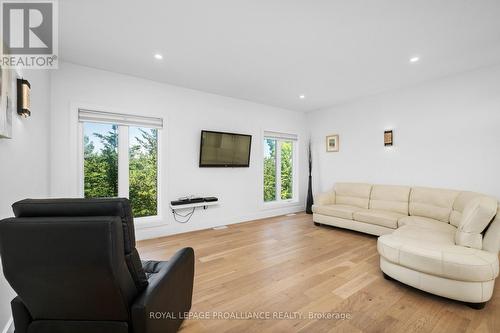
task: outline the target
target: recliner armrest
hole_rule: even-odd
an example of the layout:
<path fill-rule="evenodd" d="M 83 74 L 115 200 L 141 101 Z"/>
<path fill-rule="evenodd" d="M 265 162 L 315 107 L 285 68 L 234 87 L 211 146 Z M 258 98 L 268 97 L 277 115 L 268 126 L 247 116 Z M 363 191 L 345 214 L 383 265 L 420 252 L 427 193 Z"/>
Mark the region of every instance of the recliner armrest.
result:
<path fill-rule="evenodd" d="M 194 252 L 192 248 L 185 248 L 178 251 L 169 261 L 164 263 L 158 271 L 148 277 L 149 284 L 142 294 L 140 294 L 134 302 L 131 309 L 133 333 L 161 333 L 176 332 L 182 323 L 185 315 L 191 308 L 194 277 Z"/>
<path fill-rule="evenodd" d="M 28 327 L 33 320 L 30 313 L 22 301 L 19 297 L 15 297 L 11 302 L 11 307 L 12 311 L 15 330 L 16 333 L 28 333 Z"/>
<path fill-rule="evenodd" d="M 332 190 L 332 191 L 321 193 L 317 194 L 317 195 L 314 201 L 315 201 L 315 205 L 324 205 L 335 204 L 336 200 L 336 195 L 335 191 Z"/>

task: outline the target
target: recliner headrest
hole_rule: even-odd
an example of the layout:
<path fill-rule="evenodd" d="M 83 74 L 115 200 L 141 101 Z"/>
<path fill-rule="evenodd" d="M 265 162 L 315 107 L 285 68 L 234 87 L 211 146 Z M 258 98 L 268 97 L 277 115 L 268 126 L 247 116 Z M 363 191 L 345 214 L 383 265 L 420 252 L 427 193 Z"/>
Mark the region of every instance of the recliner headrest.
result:
<path fill-rule="evenodd" d="M 73 199 L 27 199 L 16 202 L 12 206 L 15 216 L 19 218 L 24 217 L 65 217 L 98 216 L 118 216 L 122 218 L 124 232 L 125 246 L 125 252 L 130 253 L 131 249 L 135 247 L 135 234 L 133 226 L 133 221 L 131 209 L 128 199 L 124 198 L 106 198 L 84 199 L 75 198 Z"/>
<path fill-rule="evenodd" d="M 144 289 L 147 284 L 147 278 L 142 268 L 139 256 L 135 247 L 135 233 L 132 212 L 129 200 L 125 198 L 96 198 L 94 199 L 66 198 L 64 199 L 27 199 L 16 202 L 12 206 L 14 213 L 17 218 L 64 217 L 82 217 L 111 216 L 120 217 L 122 222 L 125 255 L 128 267 L 136 283 L 139 290 Z"/>
<path fill-rule="evenodd" d="M 13 210 L 16 217 L 60 217 L 83 216 L 110 216 L 131 217 L 129 211 L 130 205 L 127 199 L 123 198 L 107 198 L 85 199 L 74 198 L 76 199 L 27 199 L 16 202 L 12 206 Z"/>

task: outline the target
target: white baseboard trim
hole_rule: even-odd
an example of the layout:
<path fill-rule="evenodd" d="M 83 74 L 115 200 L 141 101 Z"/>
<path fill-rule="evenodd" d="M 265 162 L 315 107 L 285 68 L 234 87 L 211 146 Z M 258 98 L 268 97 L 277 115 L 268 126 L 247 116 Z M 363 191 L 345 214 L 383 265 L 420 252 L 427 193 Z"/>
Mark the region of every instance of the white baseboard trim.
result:
<path fill-rule="evenodd" d="M 212 218 L 201 223 L 187 223 L 185 224 L 171 223 L 160 226 L 148 228 L 138 229 L 136 227 L 136 238 L 139 242 L 141 240 L 152 239 L 183 233 L 201 230 L 211 229 L 220 226 L 228 226 L 233 224 L 251 221 L 266 218 L 284 215 L 291 213 L 297 213 L 305 210 L 305 206 L 300 204 L 299 205 L 289 206 L 271 209 L 262 210 L 252 214 L 236 216 L 223 219 Z"/>
<path fill-rule="evenodd" d="M 4 327 L 2 331 L 2 333 L 9 333 L 14 331 L 12 330 L 11 329 L 13 325 L 13 319 L 11 316 L 8 321 Z"/>

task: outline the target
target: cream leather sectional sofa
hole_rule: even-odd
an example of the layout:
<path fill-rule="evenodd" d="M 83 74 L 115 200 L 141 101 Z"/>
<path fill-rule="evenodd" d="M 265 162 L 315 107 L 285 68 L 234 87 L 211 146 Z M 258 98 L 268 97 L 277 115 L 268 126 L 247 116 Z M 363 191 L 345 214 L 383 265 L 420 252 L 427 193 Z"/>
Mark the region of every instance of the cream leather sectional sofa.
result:
<path fill-rule="evenodd" d="M 481 308 L 492 296 L 495 280 L 499 273 L 498 253 L 500 249 L 500 224 L 499 203 L 495 198 L 477 193 L 432 188 L 351 183 L 338 183 L 331 192 L 323 193 L 316 197 L 313 209 L 313 219 L 316 224 L 325 224 L 354 230 L 379 236 L 377 246 L 380 257 L 380 266 L 384 275 L 419 289 L 445 297 L 469 303 L 472 307 Z"/>

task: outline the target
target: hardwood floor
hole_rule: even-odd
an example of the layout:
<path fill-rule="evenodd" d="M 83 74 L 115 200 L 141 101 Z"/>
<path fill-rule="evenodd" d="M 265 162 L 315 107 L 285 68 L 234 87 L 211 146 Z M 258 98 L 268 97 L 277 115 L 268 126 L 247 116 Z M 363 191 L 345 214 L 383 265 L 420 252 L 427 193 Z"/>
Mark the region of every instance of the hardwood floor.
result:
<path fill-rule="evenodd" d="M 315 227 L 311 216 L 302 213 L 289 217 L 283 216 L 233 225 L 221 230 L 206 230 L 139 242 L 138 248 L 143 259 L 167 260 L 177 249 L 186 246 L 194 247 L 196 257 L 196 267 L 192 314 L 210 313 L 211 319 L 185 320 L 180 332 L 407 332 L 500 332 L 500 288 L 497 282 L 493 298 L 483 310 L 473 310 L 462 304 L 419 291 L 394 281 L 385 280 L 379 268 L 375 237 L 354 232 L 325 226 Z M 347 319 L 308 318 L 310 312 L 320 315 L 331 313 L 349 315 Z M 257 319 L 218 319 L 214 312 L 228 312 L 223 315 L 240 317 L 253 315 Z M 265 315 L 286 317 L 282 320 L 266 319 Z"/>

